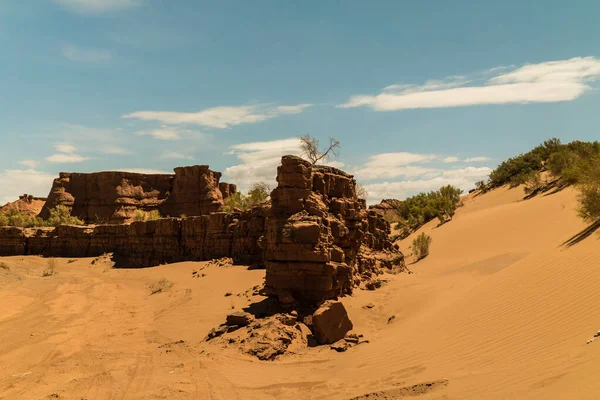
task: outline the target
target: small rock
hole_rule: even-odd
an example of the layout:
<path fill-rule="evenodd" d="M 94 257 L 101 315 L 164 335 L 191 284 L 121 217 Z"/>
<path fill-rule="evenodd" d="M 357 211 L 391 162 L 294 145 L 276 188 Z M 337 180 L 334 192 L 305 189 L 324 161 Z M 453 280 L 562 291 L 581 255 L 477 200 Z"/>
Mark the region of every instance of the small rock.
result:
<path fill-rule="evenodd" d="M 595 338 L 591 338 L 593 339 L 589 339 L 586 343 L 586 344 L 590 344 L 595 341 Z"/>
<path fill-rule="evenodd" d="M 228 292 L 223 296 L 227 297 L 232 296 L 232 293 L 230 292 Z"/>
<path fill-rule="evenodd" d="M 300 332 L 302 339 L 306 342 L 308 347 L 316 347 L 318 344 L 312 332 L 308 327 L 308 326 L 303 323 L 297 323 L 296 327 Z"/>
<path fill-rule="evenodd" d="M 330 348 L 337 351 L 338 352 L 344 352 L 349 348 L 351 347 L 351 344 L 348 342 L 344 340 L 340 340 L 330 345 Z"/>
<path fill-rule="evenodd" d="M 240 328 L 240 326 L 236 325 L 227 325 L 227 333 L 232 332 Z"/>
<path fill-rule="evenodd" d="M 239 312 L 234 312 L 227 315 L 226 320 L 226 325 L 230 326 L 234 326 L 243 327 L 248 325 L 254 321 L 254 316 L 247 312 L 237 311 Z"/>
<path fill-rule="evenodd" d="M 594 336 L 594 338 L 596 338 L 600 337 L 600 330 L 596 332 Z"/>
<path fill-rule="evenodd" d="M 278 316 L 278 319 L 285 325 L 290 326 L 294 326 L 297 321 L 297 316 L 295 316 L 288 314 L 282 314 Z"/>
<path fill-rule="evenodd" d="M 370 303 L 368 304 L 367 304 L 364 306 L 362 307 L 366 309 L 371 309 L 375 307 L 374 304 Z"/>
<path fill-rule="evenodd" d="M 220 336 L 228 331 L 228 327 L 226 325 L 222 325 L 220 326 L 212 329 L 207 336 L 207 341 L 219 336 Z"/>
<path fill-rule="evenodd" d="M 387 322 L 389 324 L 393 322 L 395 320 L 396 316 L 394 315 L 393 315 L 390 317 L 389 318 Z"/>

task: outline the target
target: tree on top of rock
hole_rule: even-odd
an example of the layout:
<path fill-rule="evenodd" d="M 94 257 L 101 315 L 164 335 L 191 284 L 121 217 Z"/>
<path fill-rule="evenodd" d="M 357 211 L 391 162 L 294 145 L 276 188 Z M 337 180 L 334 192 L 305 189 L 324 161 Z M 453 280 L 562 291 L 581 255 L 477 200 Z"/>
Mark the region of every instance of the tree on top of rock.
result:
<path fill-rule="evenodd" d="M 304 157 L 314 165 L 328 156 L 332 155 L 336 158 L 339 154 L 340 143 L 337 139 L 330 137 L 329 140 L 329 146 L 324 150 L 319 149 L 319 140 L 308 134 L 300 137 L 301 145 L 302 152 Z"/>

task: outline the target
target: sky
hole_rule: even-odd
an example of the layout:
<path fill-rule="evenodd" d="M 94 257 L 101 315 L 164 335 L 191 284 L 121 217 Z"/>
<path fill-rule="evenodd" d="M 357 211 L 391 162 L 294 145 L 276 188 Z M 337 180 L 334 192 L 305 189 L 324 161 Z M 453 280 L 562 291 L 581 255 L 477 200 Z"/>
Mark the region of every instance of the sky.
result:
<path fill-rule="evenodd" d="M 352 174 L 366 188 L 370 205 L 384 198 L 402 198 L 449 184 L 468 190 L 503 160 L 525 151 L 555 136 L 563 141 L 600 139 L 600 40 L 600 2 L 594 0 L 414 1 L 307 0 L 300 2 L 273 0 L 233 1 L 151 0 L 1 0 L 0 5 L 0 205 L 24 193 L 46 196 L 58 172 L 125 171 L 171 173 L 175 166 L 206 164 L 244 191 L 257 181 L 275 185 L 276 168 L 283 154 L 301 154 L 298 137 L 309 133 L 325 145 L 331 136 L 341 141 L 340 156 L 326 161 Z"/>

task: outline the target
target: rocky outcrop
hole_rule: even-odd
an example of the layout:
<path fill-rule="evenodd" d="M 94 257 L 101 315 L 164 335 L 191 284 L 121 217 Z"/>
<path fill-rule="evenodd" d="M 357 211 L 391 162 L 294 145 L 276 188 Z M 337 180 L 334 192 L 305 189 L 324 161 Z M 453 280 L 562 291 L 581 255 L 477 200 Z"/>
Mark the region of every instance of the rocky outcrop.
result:
<path fill-rule="evenodd" d="M 262 251 L 258 246 L 258 236 L 264 234 L 265 211 L 259 209 L 241 213 L 214 213 L 210 215 L 186 218 L 167 218 L 154 221 L 136 222 L 130 224 L 86 226 L 61 226 L 54 228 L 26 228 L 0 227 L 0 256 L 29 255 L 42 255 L 50 257 L 96 257 L 106 253 L 113 253 L 117 267 L 146 267 L 181 261 L 199 261 L 230 257 L 237 264 L 251 265 L 260 263 L 262 259 Z M 257 229 L 249 234 L 248 229 Z"/>
<path fill-rule="evenodd" d="M 19 199 L 8 203 L 0 207 L 0 213 L 6 213 L 12 211 L 18 212 L 34 217 L 38 215 L 46 202 L 46 198 L 31 196 L 33 195 L 24 194 L 20 196 L 19 195 Z"/>
<path fill-rule="evenodd" d="M 394 199 L 383 199 L 379 204 L 373 205 L 369 207 L 369 210 L 373 211 L 380 215 L 389 221 L 397 220 L 399 217 L 398 209 L 402 206 L 402 201 Z"/>
<path fill-rule="evenodd" d="M 127 172 L 67 173 L 60 173 L 59 178 L 55 179 L 47 200 L 40 213 L 40 218 L 49 218 L 49 210 L 59 205 L 67 206 L 73 215 L 91 224 L 100 223 L 112 223 L 117 224 L 130 221 L 137 209 L 146 211 L 159 210 L 162 215 L 178 217 L 182 215 L 191 216 L 206 215 L 222 209 L 224 196 L 220 189 L 222 187 L 227 190 L 226 198 L 236 187 L 220 181 L 221 173 L 210 170 L 208 166 L 201 166 L 180 167 L 175 169 L 175 174 L 143 174 Z"/>
<path fill-rule="evenodd" d="M 367 212 L 365 202 L 357 198 L 355 190 L 356 183 L 351 175 L 332 167 L 314 166 L 302 159 L 294 156 L 284 156 L 277 177 L 278 186 L 271 194 L 272 207 L 262 244 L 265 250 L 266 280 L 266 290 L 268 294 L 276 296 L 284 303 L 318 304 L 325 300 L 351 292 L 353 287 L 362 276 L 367 277 L 382 264 L 369 256 L 359 256 L 362 243 L 368 249 L 389 254 L 398 268 L 405 266 L 402 254 L 388 239 L 389 224 L 375 212 Z"/>
<path fill-rule="evenodd" d="M 221 173 L 210 170 L 206 164 L 201 166 L 181 167 L 175 168 L 175 176 L 173 182 L 173 186 L 168 197 L 161 206 L 160 209 L 162 215 L 179 216 L 183 215 L 192 216 L 206 215 L 220 210 L 223 205 L 223 195 L 220 189 L 220 183 Z"/>

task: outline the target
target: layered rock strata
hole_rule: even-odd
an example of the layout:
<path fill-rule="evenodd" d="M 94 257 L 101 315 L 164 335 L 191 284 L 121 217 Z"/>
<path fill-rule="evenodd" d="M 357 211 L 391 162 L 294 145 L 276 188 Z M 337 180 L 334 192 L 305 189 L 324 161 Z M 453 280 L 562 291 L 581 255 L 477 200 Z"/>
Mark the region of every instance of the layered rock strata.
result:
<path fill-rule="evenodd" d="M 61 173 L 54 182 L 47 200 L 40 213 L 40 217 L 48 219 L 50 210 L 59 205 L 67 206 L 73 215 L 91 224 L 102 223 L 123 223 L 131 220 L 136 210 L 150 211 L 159 210 L 162 215 L 176 217 L 206 215 L 220 210 L 224 203 L 224 199 L 236 190 L 235 186 L 220 181 L 221 173 L 212 171 L 205 165 L 175 168 L 175 174 L 144 174 L 118 171 L 90 173 Z M 221 187 L 226 193 L 222 192 Z"/>

